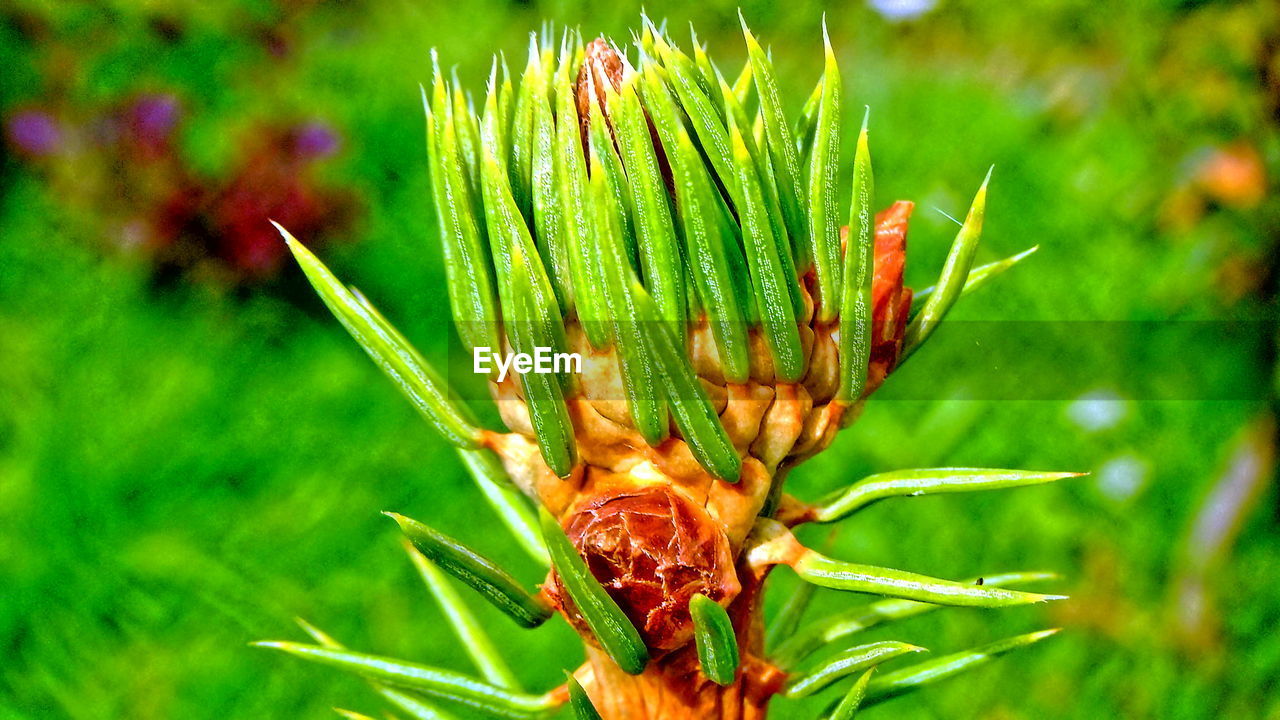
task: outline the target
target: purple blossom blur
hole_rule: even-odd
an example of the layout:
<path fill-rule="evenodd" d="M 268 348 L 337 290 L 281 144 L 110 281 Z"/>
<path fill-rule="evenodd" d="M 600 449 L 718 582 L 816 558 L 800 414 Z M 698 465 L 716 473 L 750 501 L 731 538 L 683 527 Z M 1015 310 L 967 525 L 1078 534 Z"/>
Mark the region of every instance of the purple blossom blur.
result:
<path fill-rule="evenodd" d="M 295 146 L 298 156 L 306 158 L 317 158 L 332 155 L 339 149 L 340 139 L 336 131 L 328 124 L 321 121 L 312 121 L 300 125 L 295 132 Z"/>
<path fill-rule="evenodd" d="M 34 156 L 44 156 L 55 152 L 62 143 L 63 133 L 56 119 L 48 112 L 37 110 L 29 110 L 16 113 L 9 118 L 6 124 L 6 134 L 10 142 L 20 150 Z"/>
<path fill-rule="evenodd" d="M 236 145 L 238 152 L 224 172 L 214 176 L 196 169 L 184 155 L 179 139 L 189 114 L 176 92 L 134 93 L 72 116 L 77 120 L 65 122 L 50 111 L 33 104 L 3 116 L 3 130 L 11 146 L 48 180 L 58 185 L 59 195 L 96 215 L 111 229 L 106 236 L 117 249 L 149 256 L 162 274 L 191 270 L 247 283 L 271 280 L 288 252 L 267 220 L 272 218 L 319 242 L 348 226 L 357 209 L 358 197 L 347 189 L 327 186 L 312 176 L 313 165 L 339 151 L 343 137 L 336 127 L 319 120 L 253 123 Z"/>
<path fill-rule="evenodd" d="M 129 112 L 131 126 L 139 139 L 150 142 L 162 142 L 168 139 L 177 125 L 181 114 L 181 109 L 176 97 L 167 93 L 142 95 L 134 103 Z"/>

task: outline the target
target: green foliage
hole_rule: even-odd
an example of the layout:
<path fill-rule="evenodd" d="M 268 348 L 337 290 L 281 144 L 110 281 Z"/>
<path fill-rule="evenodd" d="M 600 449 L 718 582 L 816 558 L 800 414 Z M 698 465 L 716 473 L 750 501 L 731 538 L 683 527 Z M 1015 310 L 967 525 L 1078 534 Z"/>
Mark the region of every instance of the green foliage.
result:
<path fill-rule="evenodd" d="M 585 562 L 555 519 L 544 508 L 541 512 L 542 527 L 552 558 L 553 566 L 568 597 L 587 624 L 598 642 L 615 662 L 628 674 L 636 675 L 643 671 L 649 660 L 648 650 L 635 627 L 591 572 Z"/>
<path fill-rule="evenodd" d="M 537 627 L 551 616 L 551 609 L 543 599 L 527 590 L 505 570 L 489 558 L 482 555 L 466 545 L 418 521 L 393 513 L 385 513 L 395 521 L 414 548 L 445 571 L 477 592 L 522 627 Z"/>
<path fill-rule="evenodd" d="M 1029 593 L 981 585 L 943 580 L 909 572 L 836 560 L 809 550 L 793 566 L 799 576 L 808 582 L 824 587 L 840 590 L 874 594 L 942 605 L 981 607 L 1006 607 L 1064 599 L 1066 596 Z"/>
<path fill-rule="evenodd" d="M 472 477 L 481 493 L 527 555 L 542 567 L 549 566 L 550 560 L 531 500 L 516 487 L 493 451 L 486 449 L 458 449 L 458 455 Z"/>
<path fill-rule="evenodd" d="M 443 379 L 408 342 L 363 296 L 342 284 L 311 252 L 297 242 L 287 231 L 277 226 L 294 256 L 325 303 L 348 331 L 434 428 L 450 441 L 462 447 L 476 447 L 479 442 L 479 430 L 463 405 L 455 398 Z"/>
<path fill-rule="evenodd" d="M 849 240 L 842 273 L 840 328 L 840 382 L 836 398 L 849 404 L 861 397 L 865 389 L 871 349 L 872 321 L 872 304 L 871 291 L 874 273 L 874 251 L 875 219 L 873 205 L 874 182 L 869 152 L 868 127 L 870 112 L 869 107 L 864 115 L 856 146 L 848 236 Z"/>
<path fill-rule="evenodd" d="M 807 200 L 811 249 L 817 278 L 817 319 L 821 322 L 830 322 L 836 318 L 838 309 L 842 308 L 841 295 L 843 264 L 840 249 L 839 177 L 838 162 L 840 158 L 841 80 L 838 64 L 824 23 L 823 33 L 825 61 L 823 75 L 812 99 L 817 98 L 811 109 L 807 104 L 798 121 L 797 141 L 801 148 L 810 148 L 804 153 L 809 159 Z"/>
<path fill-rule="evenodd" d="M 975 197 L 961 228 L 957 234 L 939 277 L 935 290 L 909 324 L 903 342 L 903 361 L 918 349 L 929 337 L 962 294 L 968 281 L 981 234 L 985 213 L 987 190 L 993 168 L 987 174 Z"/>
<path fill-rule="evenodd" d="M 1014 488 L 1042 484 L 1076 476 L 1080 473 L 1047 472 L 973 468 L 935 468 L 930 469 L 898 470 L 879 474 L 863 479 L 843 491 L 828 498 L 816 511 L 816 522 L 831 522 L 840 520 L 877 501 L 893 497 L 914 497 L 928 495 Z"/>
<path fill-rule="evenodd" d="M 575 677 L 569 674 L 567 681 L 570 705 L 574 713 L 576 720 L 600 720 L 600 716 L 591 700 Z"/>
<path fill-rule="evenodd" d="M 851 686 L 829 717 L 832 720 L 852 720 L 856 715 L 865 697 L 868 684 L 876 668 L 872 668 L 863 673 Z"/>
<path fill-rule="evenodd" d="M 1249 130 L 1249 114 L 1232 109 L 1221 123 L 1188 91 L 1197 76 L 1255 78 L 1235 48 L 1254 31 L 1223 36 L 1214 29 L 1247 27 L 1249 4 L 1127 4 L 1104 16 L 1087 8 L 950 3 L 904 29 L 857 5 L 828 18 L 845 79 L 846 114 L 866 103 L 876 108 L 877 198 L 917 198 L 907 283 L 919 288 L 934 282 L 952 229 L 931 207 L 962 213 L 964 183 L 994 160 L 1001 172 L 975 265 L 1042 243 L 1038 256 L 954 308 L 952 321 L 1017 316 L 1031 322 L 1018 350 L 1047 364 L 1041 381 L 1061 383 L 1048 361 L 1068 353 L 1079 376 L 1041 401 L 999 401 L 983 394 L 986 369 L 972 367 L 972 343 L 945 325 L 832 449 L 792 475 L 790 488 L 812 498 L 885 468 L 958 464 L 1091 469 L 1092 477 L 1031 492 L 876 504 L 831 552 L 951 576 L 1028 564 L 1061 569 L 1080 594 L 1063 635 L 1034 652 L 865 715 L 907 712 L 959 719 L 1016 711 L 1034 717 L 1194 717 L 1272 713 L 1280 644 L 1274 633 L 1277 537 L 1264 513 L 1251 517 L 1217 578 L 1236 590 L 1218 598 L 1226 672 L 1210 653 L 1189 656 L 1170 642 L 1167 581 L 1177 572 L 1178 541 L 1218 469 L 1219 447 L 1261 407 L 1256 400 L 1203 401 L 1244 383 L 1261 399 L 1264 344 L 1239 334 L 1197 349 L 1193 374 L 1172 361 L 1187 352 L 1144 325 L 1116 326 L 1118 342 L 1100 342 L 1055 319 L 1233 318 L 1220 302 L 1215 260 L 1237 247 L 1266 248 L 1268 231 L 1255 214 L 1231 212 L 1181 233 L 1152 220 L 1191 152 Z M 137 262 L 96 251 L 111 222 L 66 208 L 38 176 L 5 160 L 0 253 L 0 563 L 6 567 L 0 640 L 9 651 L 0 674 L 0 716 L 63 718 L 275 717 L 282 706 L 309 718 L 361 697 L 362 684 L 242 647 L 269 626 L 287 633 L 293 614 L 324 615 L 354 644 L 462 669 L 468 661 L 450 634 L 421 631 L 442 621 L 432 602 L 413 602 L 415 581 L 389 545 L 351 543 L 351 538 L 385 536 L 377 510 L 402 507 L 483 548 L 530 585 L 543 575 L 516 545 L 491 538 L 498 519 L 482 504 L 452 449 L 420 422 L 306 295 L 235 297 L 213 286 L 157 287 Z M 478 397 L 461 351 L 445 342 L 448 298 L 427 174 L 413 84 L 431 79 L 422 49 L 438 44 L 470 87 L 482 81 L 491 47 L 518 48 L 544 16 L 625 37 L 634 8 L 601 8 L 589 18 L 562 4 L 321 5 L 288 20 L 288 43 L 298 50 L 279 61 L 243 28 L 284 18 L 271 3 L 202 3 L 168 39 L 152 30 L 168 14 L 134 2 L 19 3 L 50 15 L 49 37 L 83 59 L 73 86 L 77 103 L 112 97 L 141 83 L 174 84 L 200 112 L 181 145 L 202 167 L 225 163 L 243 118 L 317 110 L 344 127 L 352 149 L 332 172 L 363 189 L 367 222 L 323 260 L 370 292 L 465 397 Z M 817 10 L 747 7 L 786 88 L 810 88 L 822 70 L 815 48 Z M 957 648 L 1025 630 L 1026 615 L 949 611 L 893 627 L 894 636 L 928 647 Z M 0 23 L 0 104 L 32 101 L 53 52 L 10 23 Z M 549 625 L 512 649 L 512 666 L 525 687 L 547 687 L 563 679 L 542 657 L 577 659 L 573 633 Z M 741 47 L 735 5 L 657 7 L 653 15 L 695 20 L 712 50 Z M 1090 429 L 1075 421 L 1079 393 L 1114 390 L 1115 423 Z M 1166 72 L 1158 48 L 1192 34 L 1203 47 Z M 818 591 L 809 616 L 849 609 L 848 594 Z M 781 717 L 822 709 L 821 698 L 778 702 Z M 1136 396 L 1122 382 L 1138 366 L 1150 384 Z M 791 589 L 779 576 L 769 615 Z M 482 623 L 505 623 L 495 609 L 478 607 Z M 993 84 L 985 74 L 997 66 L 1017 68 Z M 787 92 L 786 110 L 798 109 L 804 94 Z M 1242 107 L 1262 101 L 1241 91 Z"/>
<path fill-rule="evenodd" d="M 972 269 L 969 273 L 961 292 L 961 298 L 976 290 L 1036 252 L 1040 247 L 1037 245 L 1007 258 L 989 263 Z M 916 291 L 913 295 L 911 313 L 913 317 L 920 311 L 927 300 L 938 289 L 935 284 Z"/>
<path fill-rule="evenodd" d="M 337 649 L 287 642 L 264 642 L 256 644 L 260 647 L 278 650 L 297 657 L 362 675 L 370 679 L 431 697 L 453 702 L 489 716 L 514 719 L 536 717 L 544 714 L 553 704 L 550 698 L 511 691 L 449 671 L 394 659 Z"/>
<path fill-rule="evenodd" d="M 786 693 L 791 698 L 805 697 L 821 690 L 847 676 L 876 666 L 885 661 L 904 654 L 925 651 L 925 649 L 897 641 L 884 641 L 853 647 L 832 656 L 813 669 L 797 676 L 789 682 Z"/>
<path fill-rule="evenodd" d="M 411 545 L 407 545 L 406 549 L 416 569 L 445 614 L 461 645 L 487 681 L 500 687 L 519 688 L 518 683 L 506 662 L 467 604 L 449 583 L 446 574 Z"/>
<path fill-rule="evenodd" d="M 942 605 L 902 599 L 886 599 L 841 611 L 812 622 L 779 637 L 771 646 L 771 659 L 783 669 L 794 669 L 800 661 L 822 646 L 875 627 L 883 623 L 904 619 L 942 609 Z M 984 587 L 1000 587 L 1004 585 L 1058 579 L 1055 574 L 1029 572 L 992 575 L 981 578 Z M 796 595 L 814 586 L 805 584 Z M 965 584 L 976 584 L 980 578 L 973 578 Z"/>
<path fill-rule="evenodd" d="M 639 326 L 649 347 L 653 349 L 667 392 L 670 408 L 677 424 L 695 457 L 716 477 L 729 482 L 738 482 L 742 461 L 732 444 L 705 390 L 694 373 L 684 349 L 677 336 L 662 322 L 656 304 L 638 284 L 631 288 L 638 312 Z"/>
<path fill-rule="evenodd" d="M 868 685 L 867 694 L 870 702 L 881 701 L 954 676 L 975 666 L 987 663 L 998 656 L 1039 641 L 1056 634 L 1059 630 L 1045 630 L 996 641 L 976 648 L 925 661 L 912 666 L 881 674 Z"/>
<path fill-rule="evenodd" d="M 694 624 L 696 649 L 703 674 L 720 685 L 730 685 L 734 681 L 741 658 L 733 625 L 725 609 L 714 601 L 702 594 L 695 594 L 690 601 L 689 608 Z"/>

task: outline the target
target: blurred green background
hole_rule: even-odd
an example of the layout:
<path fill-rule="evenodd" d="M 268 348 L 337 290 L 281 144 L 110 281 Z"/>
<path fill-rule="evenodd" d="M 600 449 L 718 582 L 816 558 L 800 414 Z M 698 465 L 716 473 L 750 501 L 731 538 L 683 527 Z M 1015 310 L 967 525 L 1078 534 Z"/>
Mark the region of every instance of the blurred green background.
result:
<path fill-rule="evenodd" d="M 246 646 L 255 638 L 300 638 L 291 618 L 302 615 L 354 647 L 470 670 L 379 511 L 390 508 L 426 520 L 500 558 L 532 584 L 538 573 L 504 536 L 446 444 L 431 433 L 303 286 L 265 222 L 279 218 L 378 303 L 433 360 L 453 359 L 434 217 L 429 203 L 418 83 L 427 80 L 430 47 L 477 90 L 496 50 L 520 58 L 529 32 L 548 20 L 625 40 L 639 21 L 638 5 L 573 1 L 8 1 L 0 5 L 0 107 L 6 128 L 0 182 L 0 718 L 325 718 L 334 705 L 378 713 L 377 699 L 358 681 Z M 867 712 L 869 718 L 1280 718 L 1280 542 L 1274 474 L 1274 384 L 1280 101 L 1280 11 L 1270 2 L 995 3 L 904 0 L 769 3 L 744 1 L 742 12 L 770 45 L 795 113 L 820 72 L 823 11 L 845 76 L 847 122 L 871 105 L 878 202 L 916 199 L 908 284 L 930 285 L 960 214 L 988 165 L 996 163 L 981 263 L 1041 244 L 1026 264 L 960 305 L 955 320 L 1006 321 L 1025 374 L 1010 384 L 982 341 L 1000 322 L 941 332 L 828 453 L 793 474 L 793 492 L 808 498 L 872 471 L 943 464 L 1089 470 L 1090 477 L 1036 490 L 884 503 L 856 517 L 831 540 L 834 555 L 953 578 L 1016 569 L 1057 569 L 1071 602 L 996 613 L 953 609 L 874 633 L 948 651 L 1052 624 L 1067 627 L 1059 637 L 950 683 Z M 574 636 L 558 621 L 516 638 L 508 621 L 479 606 L 529 688 L 549 688 L 582 659 Z M 726 68 L 745 58 L 734 2 L 646 3 L 683 40 L 690 20 Z M 775 702 L 776 718 L 812 717 L 819 703 Z M 821 592 L 810 618 L 855 601 Z M 769 604 L 784 598 L 794 577 L 780 574 Z M 1195 323 L 1211 329 L 1204 342 L 1176 330 Z M 1040 382 L 1030 400 L 1018 395 L 1026 379 Z"/>

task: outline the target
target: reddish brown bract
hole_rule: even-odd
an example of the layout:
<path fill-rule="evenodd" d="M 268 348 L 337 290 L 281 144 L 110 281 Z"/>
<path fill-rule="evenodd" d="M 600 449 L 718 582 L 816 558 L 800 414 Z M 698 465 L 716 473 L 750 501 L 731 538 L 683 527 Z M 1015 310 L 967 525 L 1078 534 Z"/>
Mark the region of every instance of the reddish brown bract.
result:
<path fill-rule="evenodd" d="M 569 516 L 565 524 L 568 536 L 586 560 L 592 572 L 637 627 L 650 649 L 661 652 L 687 645 L 693 634 L 688 602 L 698 592 L 724 604 L 740 591 L 727 536 L 707 513 L 668 485 L 652 485 L 620 490 L 607 496 L 593 498 Z M 572 623 L 587 638 L 591 633 L 561 588 L 558 577 L 550 589 Z"/>
<path fill-rule="evenodd" d="M 872 289 L 873 324 L 871 353 L 867 384 L 868 392 L 879 386 L 896 364 L 904 335 L 912 299 L 912 290 L 903 286 L 903 277 L 906 255 L 906 235 L 910 216 L 915 204 L 908 201 L 899 201 L 876 215 L 874 273 Z"/>

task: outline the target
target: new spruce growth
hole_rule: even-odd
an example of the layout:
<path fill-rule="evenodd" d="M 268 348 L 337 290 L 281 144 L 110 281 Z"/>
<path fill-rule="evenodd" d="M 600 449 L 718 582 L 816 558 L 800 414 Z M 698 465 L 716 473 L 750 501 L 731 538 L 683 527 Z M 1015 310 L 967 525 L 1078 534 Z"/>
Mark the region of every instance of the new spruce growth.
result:
<path fill-rule="evenodd" d="M 567 708 L 579 718 L 763 718 L 772 696 L 804 697 L 838 685 L 827 710 L 833 718 L 953 675 L 1053 633 L 1036 632 L 921 661 L 918 647 L 889 640 L 842 649 L 813 664 L 807 658 L 866 628 L 949 606 L 1008 607 L 1061 598 L 1017 589 L 1051 576 L 1027 572 L 952 581 L 830 557 L 803 546 L 792 532 L 798 524 L 840 522 L 875 501 L 918 495 L 1019 487 L 1058 480 L 1072 473 L 966 468 L 913 469 L 876 474 L 816 502 L 793 497 L 783 488 L 789 470 L 826 448 L 891 372 L 924 343 L 960 297 L 1014 265 L 1028 253 L 972 270 L 991 174 L 979 187 L 935 286 L 916 294 L 902 284 L 911 202 L 898 201 L 877 212 L 866 113 L 859 129 L 845 125 L 840 70 L 824 32 L 825 72 L 798 117 L 788 117 L 769 54 L 743 23 L 748 61 L 730 81 L 695 37 L 688 53 L 647 19 L 630 49 L 570 32 L 532 36 L 527 63 L 518 79 L 496 57 L 485 94 L 475 98 L 436 68 L 424 97 L 431 182 L 455 326 L 468 353 L 487 353 L 488 384 L 508 431 L 484 429 L 421 355 L 362 295 L 344 285 L 282 227 L 287 243 L 326 305 L 427 420 L 450 442 L 514 538 L 549 574 L 540 588 L 525 587 L 493 561 L 419 521 L 390 513 L 403 530 L 411 556 L 467 648 L 480 677 L 349 650 L 309 625 L 315 644 L 264 643 L 287 653 L 361 674 L 398 712 L 416 718 L 460 716 L 541 717 Z M 446 574 L 529 628 L 560 614 L 583 638 L 587 658 L 564 685 L 534 694 L 522 689 Z M 828 618 L 801 623 L 813 586 L 885 597 Z M 766 627 L 761 600 L 770 570 L 788 565 L 807 584 Z M 578 369 L 502 365 L 502 357 L 581 357 Z M 837 167 L 844 145 L 855 148 L 853 168 Z"/>

